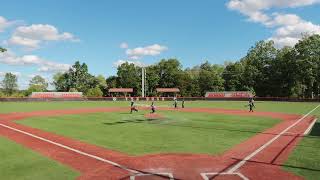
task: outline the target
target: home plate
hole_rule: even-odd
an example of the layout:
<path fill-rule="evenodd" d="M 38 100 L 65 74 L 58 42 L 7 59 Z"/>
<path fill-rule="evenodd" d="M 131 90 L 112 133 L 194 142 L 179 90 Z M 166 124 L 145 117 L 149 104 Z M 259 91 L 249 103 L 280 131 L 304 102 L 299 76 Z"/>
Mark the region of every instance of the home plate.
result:
<path fill-rule="evenodd" d="M 156 174 L 137 174 L 130 177 L 130 180 L 174 180 L 173 175 L 170 173 L 158 173 Z"/>
<path fill-rule="evenodd" d="M 242 174 L 240 173 L 201 173 L 202 178 L 205 180 L 212 180 L 210 179 L 219 180 L 250 180 Z"/>

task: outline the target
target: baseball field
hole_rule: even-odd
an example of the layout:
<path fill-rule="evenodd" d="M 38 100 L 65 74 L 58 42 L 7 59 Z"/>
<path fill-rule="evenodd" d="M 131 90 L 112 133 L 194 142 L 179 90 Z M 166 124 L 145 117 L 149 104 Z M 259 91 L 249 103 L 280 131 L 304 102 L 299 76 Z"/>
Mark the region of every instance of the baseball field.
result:
<path fill-rule="evenodd" d="M 55 179 L 228 179 L 319 179 L 320 175 L 320 121 L 315 120 L 320 116 L 320 108 L 318 103 L 279 102 L 256 101 L 254 112 L 248 112 L 247 102 L 235 101 L 188 101 L 183 109 L 179 101 L 179 108 L 173 108 L 173 101 L 155 102 L 156 113 L 151 114 L 150 106 L 151 102 L 143 101 L 136 102 L 138 112 L 130 113 L 130 102 L 88 102 L 0 102 L 0 179 L 7 179 L 11 180 L 24 179 L 32 180 Z"/>

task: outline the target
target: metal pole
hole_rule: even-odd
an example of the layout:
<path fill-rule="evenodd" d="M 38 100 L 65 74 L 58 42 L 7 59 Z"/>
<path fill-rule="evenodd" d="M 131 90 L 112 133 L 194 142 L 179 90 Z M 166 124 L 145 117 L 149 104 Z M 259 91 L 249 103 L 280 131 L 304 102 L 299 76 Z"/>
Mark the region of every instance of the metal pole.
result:
<path fill-rule="evenodd" d="M 147 77 L 146 73 L 146 69 L 144 67 L 144 75 L 145 73 L 144 78 L 144 88 L 145 92 L 144 95 L 147 96 L 147 84 L 146 77 Z"/>
<path fill-rule="evenodd" d="M 145 79 L 144 67 L 142 67 L 142 97 L 145 97 L 145 86 L 144 84 L 145 82 L 144 83 Z"/>

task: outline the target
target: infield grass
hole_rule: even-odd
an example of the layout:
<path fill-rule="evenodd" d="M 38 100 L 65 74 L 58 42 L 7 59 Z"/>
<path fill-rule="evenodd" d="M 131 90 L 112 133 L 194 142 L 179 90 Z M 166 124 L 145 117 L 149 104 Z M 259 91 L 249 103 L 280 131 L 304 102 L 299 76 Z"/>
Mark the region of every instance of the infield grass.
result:
<path fill-rule="evenodd" d="M 98 113 L 82 115 L 68 115 L 56 117 L 35 117 L 16 122 L 22 124 L 76 139 L 110 149 L 123 152 L 132 155 L 140 155 L 154 153 L 195 153 L 218 154 L 223 152 L 264 130 L 273 126 L 281 120 L 261 117 L 249 117 L 230 115 L 182 112 L 176 111 L 161 111 L 160 114 L 164 117 L 157 119 L 147 119 L 144 115 L 150 111 L 139 111 L 138 113 L 130 114 L 126 112 Z"/>

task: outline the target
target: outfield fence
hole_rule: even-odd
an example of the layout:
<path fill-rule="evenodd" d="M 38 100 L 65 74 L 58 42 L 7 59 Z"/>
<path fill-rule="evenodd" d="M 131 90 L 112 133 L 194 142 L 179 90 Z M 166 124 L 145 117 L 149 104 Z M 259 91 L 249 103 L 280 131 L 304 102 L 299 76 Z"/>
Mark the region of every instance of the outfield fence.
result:
<path fill-rule="evenodd" d="M 131 99 L 135 100 L 136 101 L 173 101 L 175 97 L 143 97 L 145 98 L 139 97 L 83 97 L 77 98 L 73 97 L 65 98 L 38 98 L 24 97 L 20 98 L 10 97 L 11 98 L 8 97 L 4 98 L 0 98 L 0 102 L 33 102 L 54 101 L 131 101 Z M 320 98 L 313 98 L 315 99 L 307 98 L 295 98 L 273 97 L 255 97 L 254 100 L 257 101 L 273 101 L 294 102 L 320 102 Z M 183 101 L 181 100 L 190 101 L 248 101 L 248 98 L 216 98 L 196 97 L 177 97 L 178 101 Z"/>

